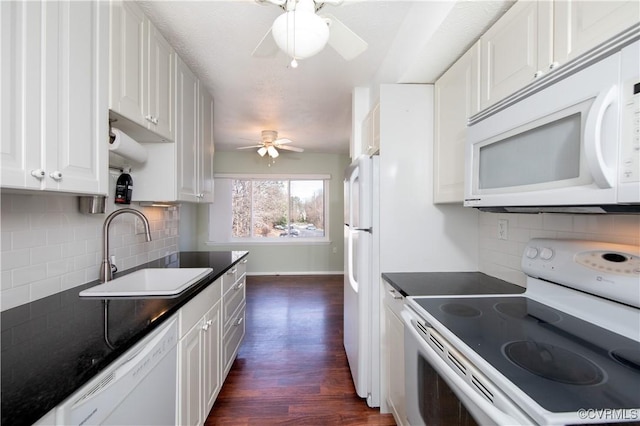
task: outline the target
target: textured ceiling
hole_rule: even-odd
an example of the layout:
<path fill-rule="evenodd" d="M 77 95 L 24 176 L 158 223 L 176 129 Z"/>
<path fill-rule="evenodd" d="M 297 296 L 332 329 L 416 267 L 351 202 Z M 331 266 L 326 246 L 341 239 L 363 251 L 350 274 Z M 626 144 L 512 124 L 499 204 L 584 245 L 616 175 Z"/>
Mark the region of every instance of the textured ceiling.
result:
<path fill-rule="evenodd" d="M 230 150 L 260 141 L 260 130 L 271 129 L 279 131 L 279 136 L 291 139 L 307 152 L 348 153 L 351 130 L 351 91 L 354 86 L 374 87 L 379 83 L 432 83 L 479 35 L 492 22 L 506 10 L 511 1 L 345 1 L 341 6 L 325 5 L 319 14 L 328 13 L 336 17 L 370 44 L 366 52 L 351 61 L 346 61 L 329 46 L 315 56 L 301 61 L 297 69 L 289 68 L 289 60 L 283 52 L 269 58 L 257 58 L 250 55 L 283 9 L 273 5 L 259 4 L 250 0 L 209 1 L 139 1 L 144 11 L 213 95 L 215 102 L 214 136 L 217 150 Z"/>

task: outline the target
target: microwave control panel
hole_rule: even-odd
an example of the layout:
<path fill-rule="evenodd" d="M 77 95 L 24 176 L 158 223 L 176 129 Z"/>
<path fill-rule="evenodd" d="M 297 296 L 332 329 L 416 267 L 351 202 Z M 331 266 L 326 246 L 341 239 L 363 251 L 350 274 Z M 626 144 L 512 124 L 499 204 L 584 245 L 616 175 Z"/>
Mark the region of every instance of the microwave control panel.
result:
<path fill-rule="evenodd" d="M 626 82 L 623 87 L 624 93 L 623 103 L 621 158 L 621 171 L 620 182 L 640 182 L 640 82 L 635 80 Z"/>

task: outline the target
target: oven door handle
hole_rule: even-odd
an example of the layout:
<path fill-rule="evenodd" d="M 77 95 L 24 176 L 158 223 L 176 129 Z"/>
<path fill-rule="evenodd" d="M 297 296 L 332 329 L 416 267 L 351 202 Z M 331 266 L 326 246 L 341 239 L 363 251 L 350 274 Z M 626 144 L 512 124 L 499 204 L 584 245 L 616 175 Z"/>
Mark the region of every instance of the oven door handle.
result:
<path fill-rule="evenodd" d="M 497 425 L 513 425 L 521 423 L 492 404 L 471 388 L 469 384 L 465 381 L 456 373 L 452 369 L 435 351 L 416 330 L 414 323 L 419 319 L 405 308 L 401 313 L 403 321 L 423 354 L 431 365 L 445 380 L 453 390 L 459 390 L 492 420 Z"/>

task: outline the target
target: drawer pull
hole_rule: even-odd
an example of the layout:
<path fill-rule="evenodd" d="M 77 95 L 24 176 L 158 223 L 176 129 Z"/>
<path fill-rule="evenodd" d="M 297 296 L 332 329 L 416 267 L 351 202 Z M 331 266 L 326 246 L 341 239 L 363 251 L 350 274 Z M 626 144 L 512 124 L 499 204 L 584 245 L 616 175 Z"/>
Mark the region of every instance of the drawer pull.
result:
<path fill-rule="evenodd" d="M 235 286 L 235 290 L 241 290 L 244 285 L 244 281 L 243 281 L 239 283 Z"/>
<path fill-rule="evenodd" d="M 208 329 L 212 324 L 213 320 L 210 319 L 205 322 L 202 327 L 203 330 L 207 331 Z"/>
<path fill-rule="evenodd" d="M 237 326 L 241 325 L 244 319 L 245 318 L 241 317 L 239 318 L 238 318 L 236 322 L 232 325 Z"/>
<path fill-rule="evenodd" d="M 248 259 L 244 259 L 244 260 L 240 262 L 243 264 L 244 264 L 248 263 Z"/>
<path fill-rule="evenodd" d="M 237 268 L 235 268 L 227 272 L 228 275 L 233 275 L 237 272 Z"/>

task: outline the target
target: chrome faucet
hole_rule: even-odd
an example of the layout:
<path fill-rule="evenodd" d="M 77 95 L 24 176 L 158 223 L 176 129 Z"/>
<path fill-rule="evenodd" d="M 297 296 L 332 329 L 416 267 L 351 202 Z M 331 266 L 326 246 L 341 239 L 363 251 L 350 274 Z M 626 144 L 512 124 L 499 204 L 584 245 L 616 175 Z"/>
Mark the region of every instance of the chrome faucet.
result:
<path fill-rule="evenodd" d="M 113 277 L 112 272 L 112 265 L 109 256 L 109 228 L 113 219 L 120 214 L 129 213 L 136 215 L 142 220 L 145 228 L 145 237 L 147 242 L 151 242 L 150 226 L 148 220 L 144 214 L 137 210 L 130 208 L 122 208 L 115 211 L 108 215 L 103 226 L 103 258 L 100 269 L 99 276 L 100 282 L 106 282 L 112 280 Z"/>

